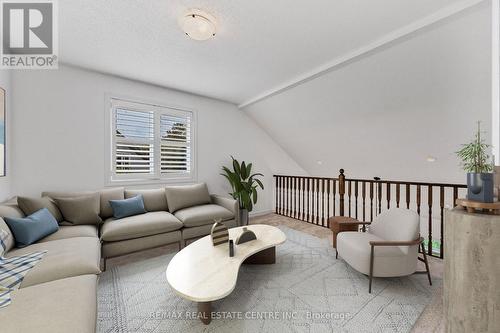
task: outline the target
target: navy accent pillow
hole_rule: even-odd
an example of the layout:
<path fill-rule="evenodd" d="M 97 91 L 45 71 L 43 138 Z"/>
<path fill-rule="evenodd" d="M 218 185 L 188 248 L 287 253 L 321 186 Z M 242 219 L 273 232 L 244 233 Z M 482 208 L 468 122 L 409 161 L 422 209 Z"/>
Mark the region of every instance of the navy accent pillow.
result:
<path fill-rule="evenodd" d="M 4 217 L 5 221 L 13 233 L 17 247 L 25 247 L 55 232 L 60 228 L 57 221 L 47 208 L 43 208 L 24 218 L 12 218 Z"/>
<path fill-rule="evenodd" d="M 145 210 L 143 196 L 141 194 L 128 199 L 120 200 L 108 200 L 111 206 L 113 211 L 113 215 L 115 219 L 118 219 L 130 216 L 146 213 L 147 211 Z"/>

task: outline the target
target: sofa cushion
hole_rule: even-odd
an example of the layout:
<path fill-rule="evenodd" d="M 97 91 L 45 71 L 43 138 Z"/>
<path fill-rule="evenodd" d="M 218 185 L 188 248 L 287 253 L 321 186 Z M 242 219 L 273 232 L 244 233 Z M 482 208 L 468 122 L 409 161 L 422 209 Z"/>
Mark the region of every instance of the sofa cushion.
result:
<path fill-rule="evenodd" d="M 51 198 L 47 197 L 36 198 L 22 197 L 21 196 L 17 198 L 18 205 L 25 215 L 30 215 L 39 210 L 46 207 L 58 222 L 63 222 L 63 217 L 59 209 Z"/>
<path fill-rule="evenodd" d="M 56 219 L 52 215 L 47 208 L 43 208 L 38 211 L 24 218 L 13 218 L 5 217 L 5 221 L 8 225 L 14 235 L 17 247 L 25 247 L 57 231 L 59 227 Z"/>
<path fill-rule="evenodd" d="M 107 242 L 123 240 L 136 238 L 168 232 L 180 229 L 182 227 L 182 223 L 170 213 L 161 211 L 163 212 L 149 212 L 144 214 L 118 219 L 111 218 L 105 221 L 101 229 L 101 239 Z"/>
<path fill-rule="evenodd" d="M 103 258 L 110 258 L 130 253 L 167 245 L 181 241 L 181 231 L 178 230 L 137 238 L 111 242 L 104 242 L 102 245 L 102 254 Z"/>
<path fill-rule="evenodd" d="M 57 198 L 54 199 L 56 203 L 61 211 L 65 221 L 70 224 L 74 225 L 91 224 L 100 224 L 102 221 L 99 215 L 100 209 L 100 198 L 98 193 L 93 193 L 95 194 L 77 197 Z"/>
<path fill-rule="evenodd" d="M 102 219 L 106 219 L 113 216 L 113 211 L 111 206 L 109 202 L 111 200 L 124 200 L 124 189 L 122 186 L 117 188 L 109 188 L 99 191 L 100 197 L 100 215 Z"/>
<path fill-rule="evenodd" d="M 125 198 L 131 198 L 141 194 L 143 195 L 144 204 L 145 208 L 148 212 L 161 211 L 168 211 L 167 200 L 164 187 L 159 189 L 132 190 L 125 190 Z"/>
<path fill-rule="evenodd" d="M 44 333 L 64 333 L 68 332 L 79 333 L 94 333 L 96 321 L 96 307 L 97 301 L 96 297 L 97 281 L 97 275 L 84 275 L 75 277 L 49 282 L 26 288 L 22 288 L 11 292 L 12 304 L 0 310 L 1 333 L 31 332 Z M 71 311 L 71 315 L 67 314 L 70 309 L 76 309 L 76 311 Z"/>
<path fill-rule="evenodd" d="M 119 200 L 110 200 L 110 204 L 113 210 L 113 217 L 116 219 L 124 218 L 127 217 L 146 213 L 144 205 L 143 194 L 138 195 L 127 199 Z"/>
<path fill-rule="evenodd" d="M 33 244 L 27 247 L 19 249 L 14 249 L 8 252 L 6 257 L 18 256 L 34 252 L 47 250 L 42 260 L 33 268 L 28 273 L 21 284 L 21 288 L 59 279 L 87 274 L 100 274 L 100 243 L 98 238 L 88 237 L 77 237 L 73 238 L 63 239 L 40 243 Z"/>
<path fill-rule="evenodd" d="M 210 224 L 213 224 L 215 219 L 221 219 L 222 221 L 229 220 L 234 218 L 234 214 L 230 211 L 223 207 L 217 205 L 211 204 L 196 206 L 182 209 L 177 211 L 174 215 L 183 223 L 184 227 L 192 227 Z"/>
<path fill-rule="evenodd" d="M 9 251 L 10 250 L 15 246 L 15 242 L 14 237 L 10 229 L 3 219 L 3 218 L 0 217 L 0 230 L 2 230 L 6 232 L 7 233 L 7 237 L 4 241 L 5 248 L 5 252 Z"/>
<path fill-rule="evenodd" d="M 167 186 L 165 189 L 167 199 L 170 212 L 175 212 L 180 209 L 194 206 L 199 205 L 207 204 L 211 203 L 211 201 L 207 186 L 204 182 L 200 184 L 177 186 Z"/>
<path fill-rule="evenodd" d="M 4 218 L 5 217 L 17 218 L 21 218 L 26 216 L 17 204 L 11 203 L 5 203 L 0 205 L 0 217 Z"/>
<path fill-rule="evenodd" d="M 97 226 L 93 225 L 84 225 L 66 226 L 60 225 L 58 231 L 38 241 L 39 242 L 46 242 L 55 240 L 71 238 L 76 237 L 91 237 L 98 238 L 98 230 Z"/>

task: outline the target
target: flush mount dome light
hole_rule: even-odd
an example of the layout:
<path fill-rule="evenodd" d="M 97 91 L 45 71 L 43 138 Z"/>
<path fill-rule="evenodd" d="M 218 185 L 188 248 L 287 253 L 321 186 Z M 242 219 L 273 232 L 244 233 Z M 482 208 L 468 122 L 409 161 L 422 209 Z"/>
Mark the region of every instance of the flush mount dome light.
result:
<path fill-rule="evenodd" d="M 183 16 L 179 20 L 180 26 L 185 33 L 191 38 L 195 40 L 206 40 L 215 36 L 216 32 L 216 20 L 212 15 L 200 10 L 196 9 L 191 9 Z"/>

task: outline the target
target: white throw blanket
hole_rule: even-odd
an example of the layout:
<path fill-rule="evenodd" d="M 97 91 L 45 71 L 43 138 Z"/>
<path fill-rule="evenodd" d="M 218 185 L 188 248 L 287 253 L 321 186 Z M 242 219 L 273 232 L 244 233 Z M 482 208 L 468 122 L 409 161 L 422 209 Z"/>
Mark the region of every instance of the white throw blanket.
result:
<path fill-rule="evenodd" d="M 6 248 L 5 241 L 8 236 L 7 232 L 0 229 L 0 308 L 9 305 L 11 302 L 10 292 L 16 289 L 18 289 L 27 272 L 36 265 L 47 251 L 34 252 L 20 256 L 7 258 L 2 257 Z"/>

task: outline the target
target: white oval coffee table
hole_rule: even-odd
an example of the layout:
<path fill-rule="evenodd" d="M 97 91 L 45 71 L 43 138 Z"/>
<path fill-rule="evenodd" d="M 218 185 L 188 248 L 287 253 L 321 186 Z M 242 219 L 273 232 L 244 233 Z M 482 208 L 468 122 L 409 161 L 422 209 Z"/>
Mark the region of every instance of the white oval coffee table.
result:
<path fill-rule="evenodd" d="M 198 303 L 198 310 L 201 315 L 201 321 L 205 324 L 209 324 L 211 320 L 211 302 L 226 297 L 234 290 L 241 264 L 274 264 L 276 255 L 275 246 L 286 242 L 286 236 L 280 229 L 267 225 L 250 225 L 245 227 L 257 234 L 257 239 L 235 246 L 234 257 L 229 257 L 229 248 L 228 244 L 213 246 L 210 234 L 190 244 L 175 255 L 168 265 L 166 273 L 167 281 L 176 293 L 187 299 Z M 229 228 L 229 238 L 235 240 L 242 232 L 244 227 Z"/>

